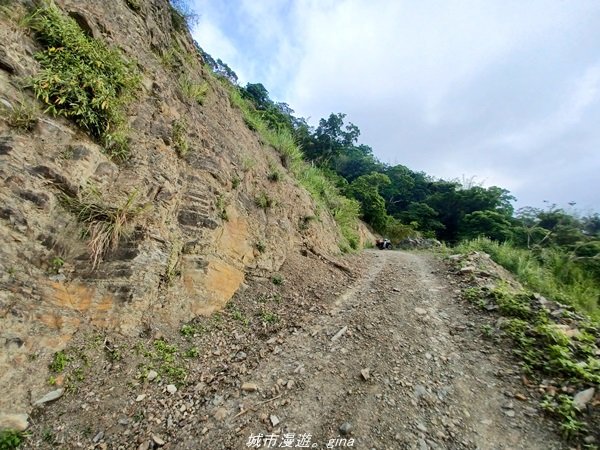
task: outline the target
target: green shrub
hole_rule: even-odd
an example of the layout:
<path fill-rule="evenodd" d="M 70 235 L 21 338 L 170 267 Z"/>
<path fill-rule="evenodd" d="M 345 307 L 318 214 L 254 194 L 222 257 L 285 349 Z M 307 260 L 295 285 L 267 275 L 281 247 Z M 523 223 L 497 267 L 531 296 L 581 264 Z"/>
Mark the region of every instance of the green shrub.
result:
<path fill-rule="evenodd" d="M 49 365 L 49 368 L 52 372 L 59 373 L 63 372 L 67 365 L 70 359 L 63 350 L 62 350 L 55 353 L 52 361 Z"/>
<path fill-rule="evenodd" d="M 187 31 L 194 24 L 198 22 L 198 17 L 191 9 L 188 0 L 170 0 L 170 9 L 172 25 L 177 32 Z"/>
<path fill-rule="evenodd" d="M 520 282 L 530 289 L 554 300 L 571 305 L 595 318 L 600 318 L 600 308 L 598 304 L 600 297 L 600 288 L 592 273 L 585 271 L 572 260 L 567 253 L 559 249 L 553 248 L 542 249 L 536 254 L 529 250 L 516 248 L 509 243 L 499 243 L 486 238 L 480 238 L 470 241 L 465 241 L 456 247 L 454 251 L 464 252 L 481 251 L 488 253 L 494 261 L 515 274 Z"/>
<path fill-rule="evenodd" d="M 23 441 L 23 437 L 22 433 L 14 430 L 0 430 L 0 450 L 10 450 L 17 449 Z"/>
<path fill-rule="evenodd" d="M 125 59 L 117 50 L 109 48 L 101 41 L 87 36 L 73 19 L 65 15 L 52 2 L 44 2 L 41 7 L 33 12 L 27 22 L 44 48 L 35 55 L 43 70 L 31 79 L 31 85 L 36 95 L 46 106 L 47 113 L 69 117 L 102 143 L 110 156 L 118 160 L 124 160 L 128 154 L 128 142 L 124 131 L 125 123 L 123 109 L 125 105 L 132 97 L 132 93 L 139 83 L 139 75 L 133 64 Z"/>

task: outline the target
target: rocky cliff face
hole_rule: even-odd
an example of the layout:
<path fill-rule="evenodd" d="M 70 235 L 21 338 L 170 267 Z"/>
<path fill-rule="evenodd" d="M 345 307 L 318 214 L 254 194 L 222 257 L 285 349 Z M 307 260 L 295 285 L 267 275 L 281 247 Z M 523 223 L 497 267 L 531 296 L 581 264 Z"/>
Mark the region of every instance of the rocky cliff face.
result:
<path fill-rule="evenodd" d="M 227 91 L 203 66 L 187 30 L 176 30 L 167 0 L 150 0 L 141 2 L 61 0 L 56 2 L 61 10 L 73 16 L 86 33 L 119 49 L 138 66 L 142 81 L 127 109 L 128 138 L 132 156 L 125 162 L 115 162 L 105 154 L 101 145 L 71 121 L 45 114 L 30 90 L 22 88 L 24 80 L 41 70 L 33 55 L 41 48 L 21 19 L 27 14 L 27 2 L 9 1 L 0 14 L 0 101 L 5 114 L 0 123 L 0 341 L 0 411 L 25 409 L 47 378 L 46 366 L 52 353 L 64 346 L 78 329 L 92 325 L 134 335 L 151 328 L 160 329 L 221 308 L 243 284 L 246 275 L 269 276 L 277 271 L 291 252 L 298 253 L 304 246 L 330 256 L 338 251 L 336 226 L 327 211 L 317 211 L 314 202 L 287 172 L 274 149 L 267 146 L 245 124 L 238 110 L 231 105 Z M 83 198 L 91 192 L 97 206 L 118 211 L 137 211 L 125 218 L 123 237 L 94 266 L 90 252 L 90 236 L 82 236 L 82 220 L 61 198 Z M 184 75 L 209 87 L 201 105 L 183 93 L 180 80 Z M 11 119 L 23 105 L 34 105 L 33 121 L 20 129 Z M 183 138 L 189 149 L 183 157 L 175 150 Z M 268 176 L 274 169 L 283 175 L 273 182 Z M 268 205 L 259 206 L 258 198 L 268 198 Z"/>

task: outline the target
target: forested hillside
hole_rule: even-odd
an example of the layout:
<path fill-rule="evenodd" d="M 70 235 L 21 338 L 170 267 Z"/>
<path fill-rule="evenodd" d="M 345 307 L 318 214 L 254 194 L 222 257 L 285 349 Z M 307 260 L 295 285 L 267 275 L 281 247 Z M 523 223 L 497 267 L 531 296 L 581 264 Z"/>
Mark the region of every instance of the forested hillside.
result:
<path fill-rule="evenodd" d="M 378 232 L 397 242 L 407 237 L 419 236 L 436 238 L 450 245 L 473 240 L 469 248 L 490 251 L 494 257 L 500 248 L 511 257 L 495 258 L 539 290 L 548 291 L 565 301 L 579 305 L 590 312 L 596 312 L 600 292 L 600 217 L 597 213 L 585 216 L 574 214 L 549 203 L 546 208 L 525 207 L 515 211 L 513 203 L 516 199 L 508 190 L 498 186 L 484 187 L 469 180 L 442 180 L 401 165 L 389 165 L 380 161 L 370 146 L 360 142 L 360 128 L 347 120 L 344 113 L 333 113 L 319 121 L 316 127 L 309 124 L 306 119 L 296 116 L 288 104 L 272 100 L 267 89 L 260 83 L 249 83 L 242 88 L 234 71 L 220 59 L 215 59 L 198 47 L 204 58 L 218 76 L 235 87 L 246 102 L 248 122 L 259 120 L 263 126 L 293 140 L 308 162 L 345 197 L 358 202 L 362 218 Z M 569 286 L 569 293 L 563 293 L 563 286 Z M 531 272 L 536 271 L 535 281 Z M 351 247 L 355 241 L 350 237 Z"/>

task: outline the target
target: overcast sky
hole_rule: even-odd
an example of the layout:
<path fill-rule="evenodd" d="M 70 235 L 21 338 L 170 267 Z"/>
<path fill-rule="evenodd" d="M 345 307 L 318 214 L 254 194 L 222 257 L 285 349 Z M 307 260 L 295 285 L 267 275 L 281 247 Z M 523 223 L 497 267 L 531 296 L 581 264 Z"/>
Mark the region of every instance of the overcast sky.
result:
<path fill-rule="evenodd" d="M 262 82 L 276 101 L 284 101 L 313 125 L 332 112 L 342 112 L 361 129 L 360 142 L 371 146 L 376 156 L 385 163 L 398 164 L 444 179 L 476 177 L 476 181 L 509 189 L 518 199 L 517 206 L 544 206 L 543 200 L 562 205 L 575 201 L 580 212 L 600 211 L 600 0 L 500 0 L 455 1 L 411 0 L 237 0 L 229 1 L 191 0 L 199 19 L 193 35 L 206 52 L 227 62 L 240 78 L 240 84 Z"/>

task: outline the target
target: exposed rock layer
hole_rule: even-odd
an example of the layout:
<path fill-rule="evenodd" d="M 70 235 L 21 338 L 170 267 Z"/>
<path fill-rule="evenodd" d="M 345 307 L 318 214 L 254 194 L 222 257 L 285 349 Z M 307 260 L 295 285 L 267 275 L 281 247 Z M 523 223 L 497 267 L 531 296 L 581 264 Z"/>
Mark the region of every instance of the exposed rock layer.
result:
<path fill-rule="evenodd" d="M 125 164 L 116 164 L 103 153 L 102 148 L 71 122 L 42 114 L 31 132 L 18 131 L 0 119 L 0 347 L 0 411 L 22 412 L 46 390 L 47 365 L 52 353 L 62 348 L 79 328 L 91 325 L 109 328 L 130 335 L 175 324 L 221 308 L 243 284 L 246 274 L 268 276 L 279 269 L 290 252 L 298 252 L 304 245 L 328 255 L 337 253 L 337 231 L 329 212 L 318 210 L 308 194 L 287 173 L 274 149 L 262 144 L 258 136 L 247 128 L 238 110 L 231 106 L 226 89 L 205 71 L 188 34 L 174 30 L 167 0 L 143 1 L 140 11 L 132 11 L 125 1 L 105 2 L 60 0 L 55 3 L 73 17 L 88 35 L 107 41 L 137 63 L 143 76 L 141 86 L 127 112 L 132 156 Z M 91 186 L 108 205 L 122 205 L 133 192 L 137 192 L 136 203 L 145 207 L 132 232 L 94 268 L 91 263 L 86 239 L 80 239 L 82 229 L 76 218 L 59 203 L 60 192 L 75 194 Z M 33 56 L 38 47 L 32 34 L 17 23 L 26 12 L 23 2 L 12 1 L 8 13 L 0 13 L 0 101 L 10 112 L 21 102 L 36 104 L 31 93 L 20 88 L 22 80 L 40 70 Z M 198 82 L 208 81 L 210 88 L 203 105 L 185 98 L 176 82 L 184 72 Z M 191 148 L 185 158 L 178 158 L 172 138 L 174 121 L 186 119 L 185 137 Z M 176 47 L 182 55 L 195 55 L 177 61 L 177 67 L 166 66 L 160 57 Z M 258 208 L 254 199 L 264 191 L 274 200 L 275 206 L 265 209 Z M 268 181 L 268 173 L 275 168 L 286 175 L 278 182 Z M 298 227 L 303 217 L 318 216 L 308 227 Z"/>

